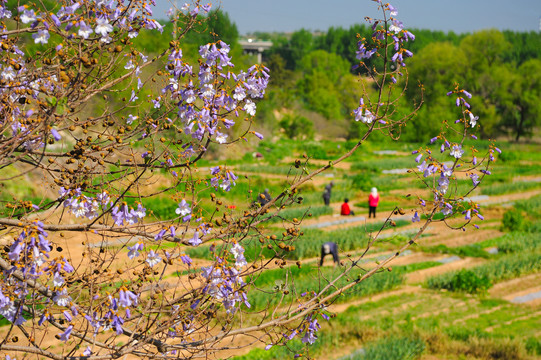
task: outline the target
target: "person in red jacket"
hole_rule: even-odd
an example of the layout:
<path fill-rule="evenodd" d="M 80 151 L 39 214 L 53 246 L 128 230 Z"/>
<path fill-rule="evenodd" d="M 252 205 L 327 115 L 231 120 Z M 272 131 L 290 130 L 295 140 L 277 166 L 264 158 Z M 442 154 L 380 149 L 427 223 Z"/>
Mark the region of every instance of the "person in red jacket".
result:
<path fill-rule="evenodd" d="M 352 211 L 351 210 L 348 203 L 349 201 L 350 200 L 346 198 L 345 197 L 344 202 L 341 206 L 341 215 L 343 216 L 354 215 L 354 212 Z"/>
<path fill-rule="evenodd" d="M 369 208 L 369 219 L 373 213 L 373 215 L 374 219 L 376 216 L 376 209 L 378 205 L 380 197 L 377 191 L 377 188 L 373 187 L 369 196 L 368 202 Z"/>

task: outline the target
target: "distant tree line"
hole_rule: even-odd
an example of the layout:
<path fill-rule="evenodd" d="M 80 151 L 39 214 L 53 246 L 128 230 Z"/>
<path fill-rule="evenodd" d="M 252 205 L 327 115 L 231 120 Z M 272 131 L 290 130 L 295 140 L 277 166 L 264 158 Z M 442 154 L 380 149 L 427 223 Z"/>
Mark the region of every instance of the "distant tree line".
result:
<path fill-rule="evenodd" d="M 471 108 L 479 115 L 482 136 L 510 135 L 516 140 L 529 137 L 541 123 L 541 33 L 487 30 L 469 34 L 416 29 L 411 31 L 418 37 L 408 45 L 414 56 L 408 64 L 409 86 L 403 101 L 403 107 L 421 99 L 421 87 L 417 85 L 421 78 L 425 104 L 409 127 L 399 130 L 407 140 L 415 141 L 425 138 L 427 133 L 442 120 L 454 121 L 445 93 L 455 82 L 477 94 Z M 304 28 L 289 34 L 256 32 L 251 36 L 274 42 L 273 48 L 266 54 L 265 65 L 271 69 L 271 80 L 265 102 L 259 105 L 258 120 L 263 122 L 268 132 L 273 132 L 291 122 L 300 121 L 294 128 L 304 130 L 297 136 L 304 138 L 313 134 L 312 126 L 301 118 L 316 114 L 330 121 L 347 123 L 352 110 L 358 106 L 354 93 L 359 86 L 359 76 L 366 76 L 366 70 L 352 68 L 359 62 L 355 57 L 357 41 L 372 36 L 371 27 L 363 25 L 354 25 L 348 28 L 334 27 L 316 36 Z M 199 45 L 221 38 L 232 46 L 232 53 L 240 62 L 249 63 L 249 56 L 242 58 L 242 50 L 238 44 L 239 31 L 227 14 L 217 9 L 205 17 L 201 16 L 195 30 L 185 37 L 184 56 L 190 59 L 196 58 Z M 159 42 L 169 41 L 174 27 L 166 21 L 163 36 L 158 40 L 149 34 L 142 34 L 134 41 L 136 46 L 149 52 L 156 51 L 164 45 Z M 381 60 L 377 58 L 367 61 L 368 68 L 381 69 Z M 358 129 L 354 123 L 347 133 L 355 137 Z M 288 114 L 285 120 L 275 114 L 282 110 Z M 286 136 L 296 137 L 295 132 L 285 131 Z"/>
<path fill-rule="evenodd" d="M 479 115 L 482 135 L 488 137 L 505 134 L 513 136 L 515 140 L 530 136 L 541 122 L 541 34 L 536 32 L 523 32 L 486 30 L 470 34 L 425 30 L 412 30 L 418 37 L 408 48 L 415 54 L 408 67 L 409 85 L 403 105 L 411 104 L 411 100 L 421 101 L 421 87 L 416 84 L 423 78 L 422 88 L 425 102 L 409 129 L 401 129 L 402 135 L 413 141 L 422 139 L 435 125 L 443 120 L 454 121 L 448 105 L 449 100 L 444 93 L 456 83 L 478 95 L 472 105 L 475 113 Z M 318 113 L 329 119 L 337 119 L 348 114 L 355 107 L 350 96 L 351 86 L 355 86 L 355 75 L 367 75 L 352 67 L 359 62 L 355 57 L 356 39 L 372 37 L 370 26 L 355 25 L 348 28 L 331 28 L 324 34 L 315 36 L 304 28 L 289 35 L 262 36 L 274 41 L 274 46 L 269 57 L 268 64 L 273 73 L 283 74 L 278 78 L 273 79 L 270 91 L 280 93 L 279 99 L 296 99 L 307 109 Z M 375 58 L 367 67 L 379 69 L 381 60 Z M 284 69 L 290 71 L 290 75 L 284 76 Z M 356 131 L 350 131 L 350 135 L 354 135 Z"/>

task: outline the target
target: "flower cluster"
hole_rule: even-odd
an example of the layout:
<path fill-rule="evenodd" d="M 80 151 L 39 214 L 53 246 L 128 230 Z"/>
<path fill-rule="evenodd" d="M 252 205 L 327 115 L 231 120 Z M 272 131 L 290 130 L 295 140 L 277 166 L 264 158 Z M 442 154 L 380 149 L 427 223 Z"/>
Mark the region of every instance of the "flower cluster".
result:
<path fill-rule="evenodd" d="M 256 105 L 254 100 L 263 97 L 269 78 L 268 69 L 263 66 L 255 65 L 249 68 L 247 72 L 241 71 L 237 74 L 225 69 L 233 67 L 229 54 L 230 48 L 226 43 L 220 41 L 216 43 L 200 46 L 199 52 L 201 59 L 199 70 L 196 75 L 191 66 L 183 61 L 183 55 L 180 48 L 171 51 L 166 68 L 171 76 L 168 81 L 168 85 L 161 90 L 163 94 L 178 102 L 178 115 L 184 122 L 184 132 L 191 135 L 195 140 L 202 140 L 204 136 L 213 137 L 216 143 L 227 143 L 227 134 L 223 132 L 235 125 L 235 121 L 222 115 L 233 112 L 238 116 L 240 110 L 249 116 L 254 116 L 256 112 Z M 180 85 L 182 77 L 190 78 L 184 85 Z M 234 85 L 228 86 L 229 81 L 234 81 Z M 190 80 L 195 77 L 198 81 Z"/>
<path fill-rule="evenodd" d="M 93 34 L 98 35 L 101 41 L 107 43 L 112 41 L 110 34 L 117 28 L 128 32 L 132 37 L 136 37 L 138 33 L 138 28 L 155 29 L 163 31 L 163 26 L 155 20 L 150 18 L 152 11 L 147 5 L 132 5 L 128 17 L 123 16 L 124 12 L 128 10 L 125 6 L 111 2 L 98 2 L 94 12 L 85 12 L 86 9 L 92 5 L 92 1 L 81 0 L 68 6 L 60 6 L 55 13 L 46 13 L 29 9 L 29 5 L 24 5 L 17 8 L 20 20 L 23 24 L 27 24 L 35 31 L 32 36 L 36 44 L 47 44 L 50 38 L 50 31 L 57 32 L 63 31 L 68 33 L 68 37 L 73 38 L 79 37 L 83 39 L 89 39 Z"/>
<path fill-rule="evenodd" d="M 383 3 L 378 0 L 378 3 L 383 12 L 384 16 L 383 20 L 369 20 L 373 22 L 372 27 L 373 33 L 370 42 L 363 38 L 357 44 L 356 58 L 361 62 L 353 68 L 358 68 L 362 67 L 370 73 L 374 71 L 364 63 L 369 59 L 387 52 L 388 44 L 391 43 L 394 52 L 390 59 L 395 65 L 393 71 L 385 70 L 384 82 L 390 79 L 389 85 L 397 83 L 397 76 L 404 76 L 399 67 L 406 67 L 405 59 L 414 56 L 412 52 L 404 47 L 406 42 L 415 40 L 415 36 L 410 32 L 404 29 L 402 23 L 395 18 L 398 13 L 396 8 L 387 3 Z M 367 105 L 361 96 L 359 107 L 353 110 L 355 121 L 359 121 L 372 127 L 375 120 L 382 124 L 387 124 L 387 122 L 378 116 L 378 109 L 384 104 L 380 103 L 372 106 L 369 100 Z M 382 82 L 379 86 L 383 86 Z"/>
<path fill-rule="evenodd" d="M 81 42 L 100 44 L 108 44 L 118 40 L 117 33 L 127 33 L 129 38 L 135 38 L 141 29 L 156 29 L 162 31 L 164 27 L 151 17 L 152 11 L 148 4 L 143 2 L 124 2 L 83 0 L 60 2 L 53 12 L 43 11 L 30 3 L 17 7 L 14 15 L 7 7 L 7 1 L 1 0 L 0 5 L 0 19 L 13 18 L 18 21 L 17 27 L 22 32 L 29 32 L 34 43 L 44 47 L 54 40 L 57 56 L 64 56 L 64 50 Z M 35 150 L 43 147 L 50 140 L 59 141 L 61 137 L 59 130 L 51 127 L 38 126 L 42 119 L 41 112 L 27 105 L 35 102 L 39 99 L 47 100 L 48 104 L 54 106 L 59 105 L 55 94 L 62 94 L 71 79 L 68 71 L 57 71 L 55 65 L 50 72 L 45 62 L 39 70 L 33 69 L 34 63 L 16 43 L 9 40 L 10 33 L 5 25 L 1 25 L 0 30 L 2 37 L 0 79 L 4 85 L 0 90 L 0 95 L 3 99 L 1 123 L 3 128 L 11 128 L 11 137 L 20 139 L 27 150 Z M 91 59 L 86 55 L 80 58 L 85 67 L 97 64 L 97 59 Z M 3 132 L 3 136 L 7 136 L 7 132 Z"/>
<path fill-rule="evenodd" d="M 73 214 L 77 217 L 92 219 L 98 216 L 99 205 L 106 206 L 109 200 L 108 194 L 103 193 L 94 198 L 83 195 L 81 189 L 77 188 L 71 191 L 62 187 L 61 187 L 59 191 L 60 198 L 65 198 L 63 204 L 67 211 Z"/>
<path fill-rule="evenodd" d="M 112 217 L 116 226 L 121 226 L 125 224 L 128 225 L 134 224 L 141 221 L 146 215 L 146 209 L 139 203 L 136 209 L 130 208 L 126 203 L 119 205 L 115 206 L 112 211 Z"/>
<path fill-rule="evenodd" d="M 201 267 L 201 274 L 206 280 L 206 285 L 203 292 L 209 296 L 222 303 L 225 309 L 228 314 L 234 314 L 237 309 L 237 304 L 243 303 L 248 307 L 250 307 L 246 294 L 243 290 L 246 285 L 240 276 L 240 272 L 237 268 L 228 266 L 222 259 L 217 259 L 213 266 Z"/>
<path fill-rule="evenodd" d="M 29 292 L 29 286 L 27 281 L 40 279 L 46 282 L 51 281 L 55 292 L 51 299 L 57 306 L 70 307 L 72 298 L 68 295 L 64 278 L 65 274 L 73 273 L 74 269 L 66 258 L 50 258 L 50 253 L 53 247 L 47 239 L 48 235 L 44 228 L 44 224 L 39 221 L 34 221 L 25 226 L 9 248 L 8 257 L 13 267 L 3 274 L 8 279 L 0 290 L 0 314 L 10 321 L 18 325 L 25 321 L 21 314 L 22 307 Z M 22 279 L 14 276 L 14 271 L 22 275 Z M 38 298 L 46 295 L 42 293 L 32 295 Z M 19 306 L 12 299 L 14 298 L 18 299 Z M 5 294 L 11 294 L 10 298 Z"/>
<path fill-rule="evenodd" d="M 447 133 L 443 132 L 430 140 L 430 144 L 438 146 L 440 155 L 436 156 L 430 148 L 422 148 L 411 153 L 416 155 L 415 162 L 420 163 L 417 167 L 417 173 L 428 187 L 431 181 L 424 180 L 432 176 L 436 185 L 433 189 L 433 206 L 443 214 L 446 218 L 458 213 L 462 214 L 467 222 L 471 222 L 473 214 L 480 220 L 484 220 L 479 211 L 479 204 L 463 202 L 463 198 L 479 185 L 484 176 L 490 175 L 489 167 L 491 162 L 495 161 L 494 152 L 502 152 L 496 147 L 491 144 L 485 161 L 480 161 L 476 155 L 477 150 L 473 149 L 469 158 L 464 147 L 464 140 L 469 136 L 476 141 L 477 137 L 471 133 L 478 121 L 478 117 L 473 114 L 467 101 L 472 96 L 468 91 L 458 88 L 447 93 L 448 97 L 453 94 L 457 95 L 455 104 L 462 108 L 462 117 L 454 122 L 462 129 L 452 129 Z M 450 184 L 455 182 L 460 173 L 464 173 L 472 180 L 472 187 L 464 194 L 457 193 L 455 185 L 450 192 Z M 417 210 L 412 218 L 413 222 L 420 221 L 420 217 Z M 419 203 L 424 209 L 427 205 L 426 199 L 419 198 Z M 450 139 L 457 134 L 461 135 L 456 142 Z"/>
<path fill-rule="evenodd" d="M 231 171 L 226 169 L 221 166 L 217 166 L 210 169 L 212 177 L 210 182 L 212 186 L 216 189 L 220 188 L 226 192 L 230 191 L 231 187 L 236 185 L 235 181 L 239 178 Z"/>
<path fill-rule="evenodd" d="M 380 49 L 384 49 L 386 45 L 386 39 L 392 41 L 394 53 L 390 59 L 397 65 L 405 67 L 405 58 L 412 57 L 413 53 L 403 47 L 405 42 L 411 41 L 415 40 L 415 36 L 409 31 L 404 29 L 402 22 L 396 19 L 398 12 L 396 8 L 387 3 L 383 4 L 381 1 L 377 1 L 385 13 L 385 20 L 373 21 L 372 29 L 374 32 L 371 37 L 375 41 L 369 45 L 365 39 L 361 39 L 358 43 L 358 48 L 356 52 L 356 58 L 362 62 L 373 57 Z M 402 73 L 398 73 L 401 77 Z M 395 82 L 394 75 L 392 75 Z"/>

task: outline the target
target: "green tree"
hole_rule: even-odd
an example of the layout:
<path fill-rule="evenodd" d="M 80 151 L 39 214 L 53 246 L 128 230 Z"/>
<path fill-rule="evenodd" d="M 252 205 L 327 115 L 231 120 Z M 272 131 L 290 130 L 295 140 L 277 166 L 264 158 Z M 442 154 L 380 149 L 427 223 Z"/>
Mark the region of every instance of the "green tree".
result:
<path fill-rule="evenodd" d="M 347 104 L 351 105 L 351 101 L 344 102 L 348 89 L 343 88 L 345 83 L 346 85 L 348 76 L 353 76 L 348 73 L 350 67 L 347 61 L 338 55 L 329 53 L 322 50 L 317 50 L 310 53 L 303 58 L 300 63 L 299 68 L 303 75 L 301 79 L 297 84 L 299 95 L 305 103 L 308 109 L 315 111 L 330 119 L 336 119 L 341 118 L 352 109 L 343 106 Z"/>
<path fill-rule="evenodd" d="M 530 59 L 541 59 L 541 33 L 532 31 L 530 32 L 517 32 L 507 30 L 503 32 L 505 39 L 511 46 L 505 50 L 503 54 L 503 61 L 507 63 L 512 63 L 518 66 Z"/>
<path fill-rule="evenodd" d="M 428 45 L 411 59 L 409 68 L 410 84 L 420 83 L 422 78 L 422 91 L 420 86 L 410 86 L 406 94 L 408 99 L 417 103 L 423 100 L 424 105 L 407 128 L 403 129 L 404 134 L 409 141 L 424 141 L 429 135 L 434 133 L 434 129 L 438 127 L 442 120 L 452 121 L 456 115 L 449 105 L 449 99 L 444 95 L 458 82 L 463 83 L 465 68 L 467 64 L 467 58 L 461 49 L 447 42 L 440 43 L 436 42 Z"/>
<path fill-rule="evenodd" d="M 236 47 L 238 41 L 239 33 L 236 24 L 232 22 L 228 14 L 220 10 L 212 10 L 206 17 L 202 16 L 199 16 L 200 21 L 193 31 L 187 34 L 185 38 L 187 43 L 198 46 L 204 44 L 221 40 L 225 42 L 232 47 Z"/>
<path fill-rule="evenodd" d="M 464 52 L 468 59 L 470 71 L 475 72 L 482 70 L 485 68 L 502 62 L 504 52 L 510 47 L 510 44 L 506 42 L 503 34 L 499 31 L 495 29 L 490 29 L 477 32 L 464 38 L 461 42 L 460 47 Z"/>
<path fill-rule="evenodd" d="M 275 40 L 272 52 L 277 53 L 286 61 L 286 68 L 290 70 L 296 70 L 302 58 L 313 50 L 313 38 L 312 33 L 305 29 L 301 29 L 293 33 L 289 39 L 283 37 Z"/>
<path fill-rule="evenodd" d="M 541 109 L 541 60 L 535 59 L 531 59 L 521 65 L 518 69 L 518 74 L 513 77 L 512 86 L 509 87 L 507 100 L 504 104 L 503 109 L 506 115 L 504 119 L 503 126 L 513 132 L 516 142 L 522 137 L 531 135 L 534 128 L 540 125 Z"/>
<path fill-rule="evenodd" d="M 286 115 L 279 123 L 280 127 L 283 129 L 284 133 L 288 138 L 293 139 L 301 139 L 305 140 L 309 139 L 313 139 L 314 133 L 313 123 L 304 116 L 300 116 Z"/>

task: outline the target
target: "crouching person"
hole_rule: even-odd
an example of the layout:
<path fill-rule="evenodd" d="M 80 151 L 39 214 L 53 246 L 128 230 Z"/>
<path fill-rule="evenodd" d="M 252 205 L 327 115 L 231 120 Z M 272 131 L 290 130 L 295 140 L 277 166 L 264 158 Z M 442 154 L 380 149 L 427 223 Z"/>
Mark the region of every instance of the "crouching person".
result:
<path fill-rule="evenodd" d="M 321 257 L 319 266 L 322 266 L 325 256 L 329 254 L 332 254 L 334 263 L 334 266 L 339 265 L 339 261 L 338 250 L 337 244 L 333 242 L 327 242 L 322 245 L 321 250 Z"/>

